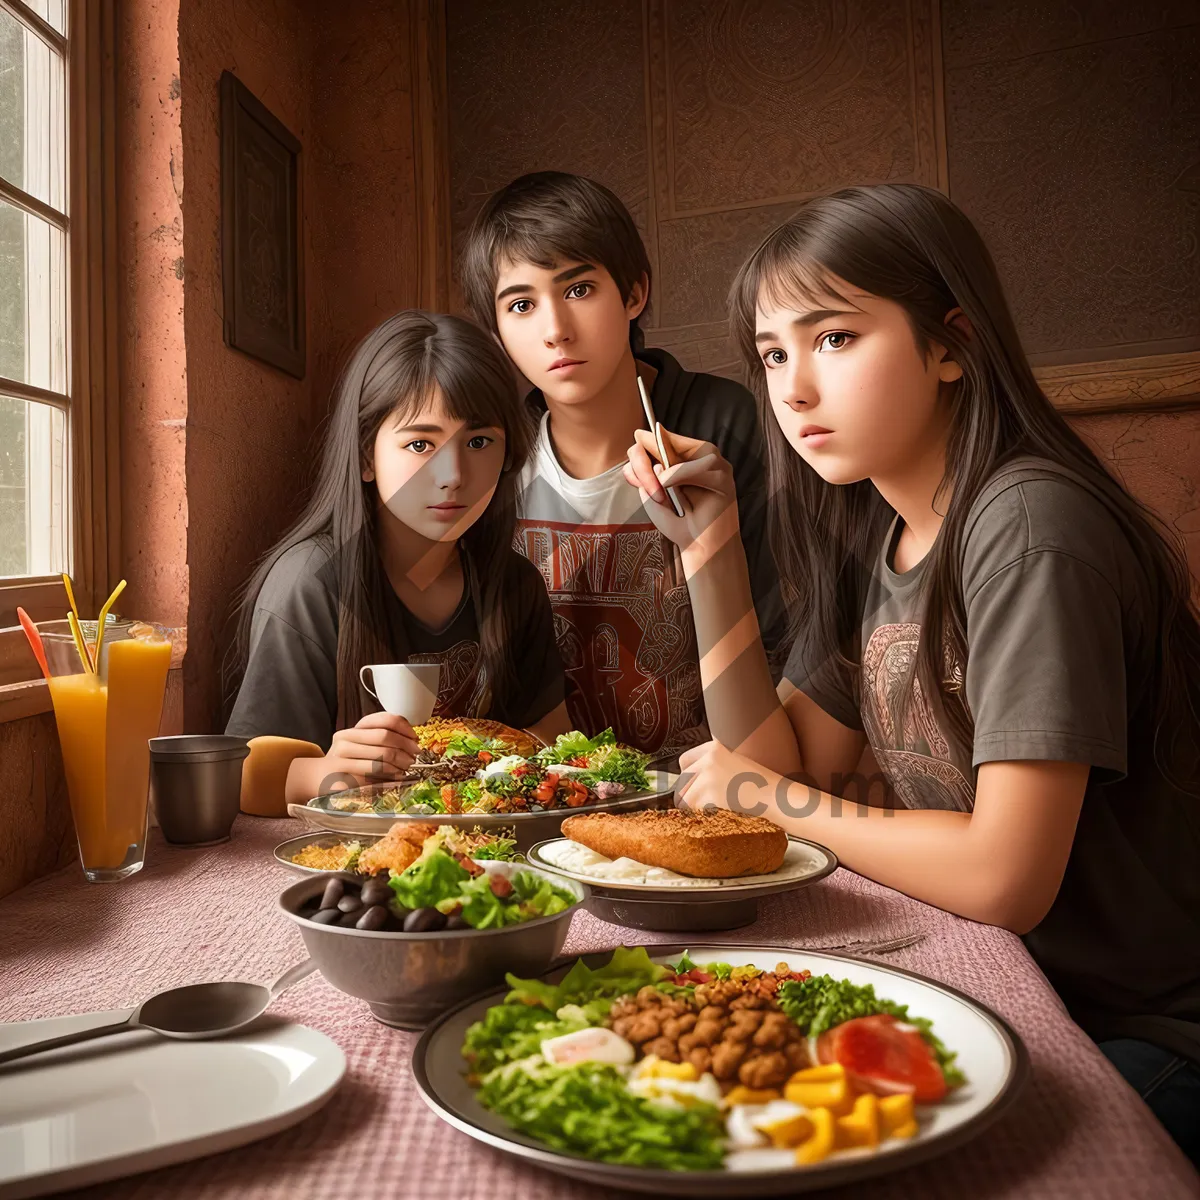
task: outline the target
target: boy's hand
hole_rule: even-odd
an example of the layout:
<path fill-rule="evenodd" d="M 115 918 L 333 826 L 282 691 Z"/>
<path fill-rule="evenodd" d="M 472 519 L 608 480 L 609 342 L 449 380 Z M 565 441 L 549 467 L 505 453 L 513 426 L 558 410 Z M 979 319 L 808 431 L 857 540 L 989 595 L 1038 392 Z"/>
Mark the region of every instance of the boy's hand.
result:
<path fill-rule="evenodd" d="M 635 430 L 635 444 L 628 450 L 624 473 L 626 480 L 638 489 L 655 526 L 681 549 L 686 566 L 697 567 L 738 531 L 736 491 L 731 467 L 713 444 L 669 432 L 664 428 L 661 435 L 676 465 L 663 469 L 653 433 L 647 430 Z M 664 490 L 668 485 L 674 488 L 684 510 L 684 517 L 677 517 Z"/>
<path fill-rule="evenodd" d="M 330 749 L 323 761 L 326 775 L 353 775 L 361 784 L 390 781 L 398 778 L 412 763 L 421 748 L 411 725 L 404 717 L 384 712 L 365 715 L 354 727 L 337 731 L 333 737 Z"/>

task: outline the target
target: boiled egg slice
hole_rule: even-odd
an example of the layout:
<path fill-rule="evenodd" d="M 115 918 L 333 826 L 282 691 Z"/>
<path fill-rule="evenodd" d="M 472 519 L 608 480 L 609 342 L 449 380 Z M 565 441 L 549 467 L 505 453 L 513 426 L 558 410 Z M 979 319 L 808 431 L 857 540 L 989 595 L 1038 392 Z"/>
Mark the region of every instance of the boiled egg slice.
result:
<path fill-rule="evenodd" d="M 594 1062 L 620 1066 L 630 1065 L 634 1061 L 635 1051 L 632 1044 L 609 1029 L 596 1026 L 541 1041 L 541 1052 L 546 1061 L 552 1065 L 561 1067 L 570 1066 L 585 1062 Z"/>

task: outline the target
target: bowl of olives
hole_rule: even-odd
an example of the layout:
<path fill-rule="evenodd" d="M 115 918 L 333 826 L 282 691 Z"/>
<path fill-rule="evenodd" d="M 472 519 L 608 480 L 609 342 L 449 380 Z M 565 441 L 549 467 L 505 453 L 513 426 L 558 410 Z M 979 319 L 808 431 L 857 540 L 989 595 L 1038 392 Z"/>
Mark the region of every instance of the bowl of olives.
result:
<path fill-rule="evenodd" d="M 287 887 L 279 896 L 279 909 L 297 926 L 309 954 L 327 981 L 340 991 L 365 1001 L 380 1022 L 402 1029 L 420 1029 L 434 1017 L 473 994 L 502 984 L 506 971 L 525 977 L 541 975 L 560 953 L 572 916 L 591 896 L 587 886 L 517 861 L 478 861 L 488 879 L 480 882 L 508 901 L 510 920 L 520 892 L 546 880 L 567 906 L 544 916 L 532 915 L 514 922 L 475 929 L 461 911 L 441 911 L 438 907 L 409 908 L 399 903 L 385 874 L 365 878 L 345 872 L 303 878 Z M 523 910 L 533 912 L 536 906 L 530 902 Z"/>

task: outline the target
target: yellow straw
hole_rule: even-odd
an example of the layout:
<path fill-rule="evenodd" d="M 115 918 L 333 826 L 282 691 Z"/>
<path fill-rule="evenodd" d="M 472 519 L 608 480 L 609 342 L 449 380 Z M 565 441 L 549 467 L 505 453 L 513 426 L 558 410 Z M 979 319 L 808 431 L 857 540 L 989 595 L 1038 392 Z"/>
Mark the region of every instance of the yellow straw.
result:
<path fill-rule="evenodd" d="M 79 622 L 74 612 L 68 612 L 67 617 L 74 640 L 86 674 L 95 674 L 83 637 Z"/>
<path fill-rule="evenodd" d="M 79 614 L 70 579 L 68 573 L 63 573 L 62 577 L 71 611 L 77 623 L 81 623 L 82 619 Z M 86 642 L 84 642 L 84 656 L 87 660 L 86 665 L 90 670 L 95 671 L 95 664 L 86 648 Z"/>
<path fill-rule="evenodd" d="M 99 670 L 100 656 L 104 636 L 106 619 L 109 611 L 126 586 L 126 582 L 123 578 L 115 588 L 100 611 L 98 619 L 98 626 L 96 648 L 95 654 L 97 667 Z"/>

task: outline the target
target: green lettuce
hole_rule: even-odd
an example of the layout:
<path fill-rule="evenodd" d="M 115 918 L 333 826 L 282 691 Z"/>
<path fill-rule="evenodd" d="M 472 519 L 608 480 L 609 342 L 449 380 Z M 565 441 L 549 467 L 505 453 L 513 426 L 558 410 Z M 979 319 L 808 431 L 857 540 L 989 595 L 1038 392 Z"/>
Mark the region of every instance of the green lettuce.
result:
<path fill-rule="evenodd" d="M 611 726 L 592 738 L 576 730 L 559 735 L 553 745 L 543 748 L 536 756 L 538 761 L 543 764 L 561 764 L 577 757 L 586 757 L 601 746 L 614 745 L 616 740 Z"/>
<path fill-rule="evenodd" d="M 580 958 L 558 984 L 549 984 L 541 980 L 522 980 L 508 973 L 506 980 L 512 990 L 506 998 L 507 1002 L 541 1006 L 555 1012 L 565 1005 L 602 999 L 609 1000 L 638 991 L 643 986 L 659 984 L 668 973 L 667 968 L 652 962 L 644 946 L 631 949 L 619 947 L 613 951 L 610 961 L 600 968 L 592 969 Z"/>
<path fill-rule="evenodd" d="M 593 1160 L 632 1166 L 682 1170 L 709 1170 L 721 1167 L 723 1160 L 724 1121 L 717 1107 L 705 1103 L 686 1108 L 666 1107 L 630 1093 L 619 1070 L 591 1062 L 563 1068 L 514 1061 L 487 1074 L 478 1093 L 479 1101 L 517 1130 L 561 1152 Z"/>
<path fill-rule="evenodd" d="M 511 861 L 520 861 L 522 857 L 516 849 L 517 844 L 515 840 L 510 838 L 496 838 L 476 848 L 471 853 L 472 858 L 480 860 Z"/>
<path fill-rule="evenodd" d="M 626 747 L 606 746 L 598 749 L 589 759 L 589 769 L 587 773 L 598 781 L 618 782 L 640 790 L 648 789 L 648 779 L 645 771 L 650 755 Z"/>
<path fill-rule="evenodd" d="M 462 885 L 471 878 L 470 873 L 447 854 L 440 850 L 418 861 L 400 873 L 392 873 L 389 882 L 397 901 L 406 908 L 414 909 L 438 906 L 439 901 L 458 895 Z"/>
<path fill-rule="evenodd" d="M 425 811 L 436 814 L 446 813 L 446 806 L 441 798 L 440 785 L 426 779 L 412 786 L 402 797 L 398 804 L 389 805 L 390 811 L 410 811 L 416 806 L 422 806 Z"/>
<path fill-rule="evenodd" d="M 539 1053 L 542 1040 L 602 1024 L 608 1014 L 610 1001 L 602 1001 L 583 1006 L 565 1006 L 553 1013 L 544 1008 L 521 1003 L 496 1004 L 489 1008 L 482 1019 L 471 1025 L 465 1037 L 462 1053 L 474 1073 L 483 1076 L 501 1064 L 522 1059 Z"/>
<path fill-rule="evenodd" d="M 782 1010 L 807 1034 L 814 1037 L 837 1025 L 858 1017 L 885 1014 L 916 1027 L 934 1052 L 948 1087 L 953 1088 L 965 1083 L 965 1075 L 953 1064 L 957 1052 L 950 1052 L 932 1030 L 932 1020 L 909 1015 L 908 1006 L 876 997 L 873 984 L 855 985 L 846 980 L 838 980 L 828 975 L 814 976 L 802 981 L 787 981 L 779 986 L 777 1000 Z"/>

